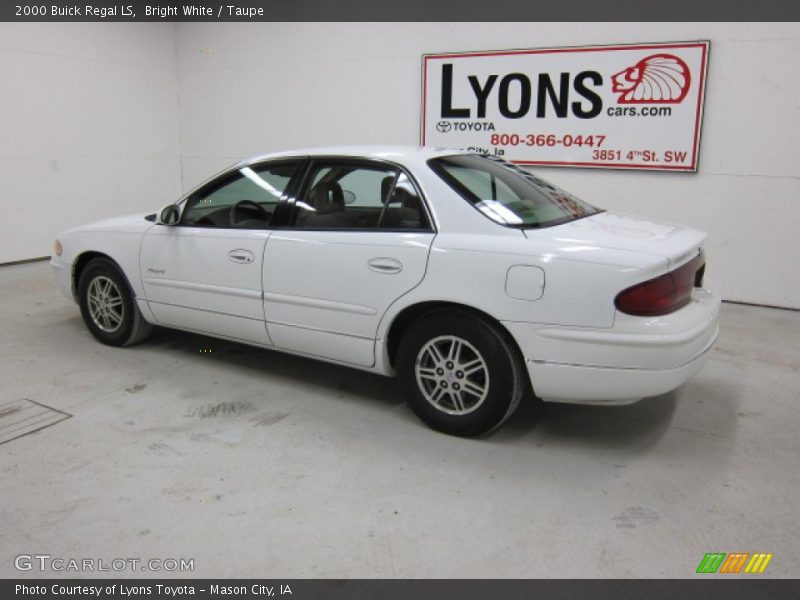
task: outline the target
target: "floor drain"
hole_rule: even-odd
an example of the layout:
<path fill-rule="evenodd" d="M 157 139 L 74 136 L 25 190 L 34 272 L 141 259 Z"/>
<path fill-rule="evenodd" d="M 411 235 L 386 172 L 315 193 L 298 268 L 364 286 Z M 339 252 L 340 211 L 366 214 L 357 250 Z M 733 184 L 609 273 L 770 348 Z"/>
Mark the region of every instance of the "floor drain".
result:
<path fill-rule="evenodd" d="M 71 417 L 72 415 L 37 402 L 27 399 L 22 399 L 0 405 L 0 445 L 58 423 Z"/>

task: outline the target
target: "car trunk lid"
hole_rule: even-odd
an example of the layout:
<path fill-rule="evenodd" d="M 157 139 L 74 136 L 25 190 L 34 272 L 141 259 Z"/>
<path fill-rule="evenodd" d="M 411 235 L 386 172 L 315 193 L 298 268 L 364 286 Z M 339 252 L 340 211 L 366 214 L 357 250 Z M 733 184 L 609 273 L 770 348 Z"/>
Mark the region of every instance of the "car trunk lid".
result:
<path fill-rule="evenodd" d="M 549 238 L 556 242 L 572 246 L 586 246 L 613 249 L 652 255 L 667 259 L 671 270 L 696 257 L 706 236 L 704 232 L 690 227 L 614 212 L 603 212 L 592 216 L 575 220 L 561 225 L 537 229 L 523 229 L 526 236 L 530 238 Z"/>

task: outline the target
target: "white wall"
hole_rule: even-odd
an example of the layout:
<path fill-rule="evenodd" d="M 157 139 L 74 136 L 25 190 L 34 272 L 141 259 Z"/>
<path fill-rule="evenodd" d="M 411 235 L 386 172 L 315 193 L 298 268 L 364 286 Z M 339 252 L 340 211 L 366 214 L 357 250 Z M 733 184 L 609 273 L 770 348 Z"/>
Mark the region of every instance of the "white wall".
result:
<path fill-rule="evenodd" d="M 567 169 L 548 169 L 546 176 L 599 206 L 692 224 L 708 231 L 709 273 L 728 299 L 800 308 L 800 241 L 800 79 L 795 62 L 800 53 L 800 24 L 569 24 L 374 24 L 299 23 L 229 24 L 0 23 L 0 191 L 0 263 L 50 254 L 54 234 L 65 228 L 107 216 L 157 208 L 217 170 L 245 156 L 291 147 L 357 143 L 417 144 L 420 106 L 420 58 L 424 52 L 701 39 L 712 40 L 699 173 L 689 174 Z"/>
<path fill-rule="evenodd" d="M 180 185 L 174 24 L 60 23 L 0 23 L 0 263 L 50 255 L 55 234 L 66 228 L 110 216 L 152 209 L 169 201 L 179 192 Z"/>
<path fill-rule="evenodd" d="M 800 308 L 800 242 L 800 79 L 796 62 L 800 52 L 800 24 L 623 23 L 491 24 L 300 24 L 182 24 L 177 25 L 182 170 L 184 188 L 189 188 L 218 169 L 245 156 L 291 147 L 357 143 L 418 144 L 421 54 L 428 52 L 703 39 L 712 40 L 699 173 L 688 174 L 566 169 L 548 169 L 546 176 L 599 206 L 695 225 L 708 231 L 708 271 L 727 299 Z"/>

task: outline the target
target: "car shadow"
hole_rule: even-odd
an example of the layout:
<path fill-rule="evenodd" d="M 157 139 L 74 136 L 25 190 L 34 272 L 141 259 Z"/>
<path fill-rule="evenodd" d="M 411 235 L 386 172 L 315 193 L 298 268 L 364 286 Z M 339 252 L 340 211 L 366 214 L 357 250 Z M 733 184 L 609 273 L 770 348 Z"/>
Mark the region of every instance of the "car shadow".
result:
<path fill-rule="evenodd" d="M 693 444 L 703 439 L 713 439 L 719 447 L 728 447 L 736 443 L 736 435 L 740 422 L 740 408 L 748 402 L 747 392 L 739 386 L 711 373 L 702 373 L 682 387 L 662 395 L 643 399 L 635 403 L 622 406 L 599 406 L 546 403 L 534 398 L 529 398 L 496 434 L 487 439 L 494 443 L 519 443 L 527 440 L 537 446 L 556 444 L 571 446 L 584 446 L 595 449 L 620 448 L 643 453 L 657 443 L 669 430 L 680 431 L 688 443 Z"/>
<path fill-rule="evenodd" d="M 625 406 L 591 406 L 542 402 L 531 394 L 525 398 L 513 416 L 499 430 L 479 439 L 490 444 L 531 444 L 538 446 L 555 442 L 572 446 L 646 448 L 657 442 L 671 426 L 678 403 L 685 400 L 681 389 Z M 225 364 L 227 369 L 261 373 L 266 377 L 301 383 L 313 394 L 316 390 L 321 395 L 336 395 L 340 401 L 380 403 L 392 407 L 401 407 L 405 402 L 394 379 L 318 360 L 191 333 L 157 327 L 150 338 L 140 347 L 165 353 L 173 357 L 177 354 L 185 357 L 203 355 L 203 359 Z M 719 405 L 718 410 L 725 411 L 715 421 L 722 424 L 729 422 L 728 415 L 735 407 Z M 417 419 L 408 408 L 405 416 L 410 423 Z M 703 391 L 695 389 L 694 396 Z"/>
<path fill-rule="evenodd" d="M 217 339 L 193 333 L 156 327 L 150 337 L 142 346 L 168 353 L 196 356 L 201 355 L 203 359 L 225 364 L 227 368 L 234 370 L 238 369 L 260 373 L 269 378 L 300 382 L 312 391 L 328 395 L 335 393 L 359 400 L 383 403 L 392 406 L 402 405 L 404 401 L 394 379 L 363 371 L 310 358 L 226 340 Z"/>
<path fill-rule="evenodd" d="M 501 443 L 532 438 L 537 446 L 545 445 L 544 439 L 551 443 L 561 443 L 603 447 L 616 446 L 624 447 L 629 446 L 643 448 L 654 444 L 670 428 L 680 397 L 680 391 L 675 391 L 659 396 L 645 399 L 636 403 L 622 406 L 599 406 L 543 402 L 537 398 L 527 398 L 502 429 L 493 436 L 491 440 Z"/>

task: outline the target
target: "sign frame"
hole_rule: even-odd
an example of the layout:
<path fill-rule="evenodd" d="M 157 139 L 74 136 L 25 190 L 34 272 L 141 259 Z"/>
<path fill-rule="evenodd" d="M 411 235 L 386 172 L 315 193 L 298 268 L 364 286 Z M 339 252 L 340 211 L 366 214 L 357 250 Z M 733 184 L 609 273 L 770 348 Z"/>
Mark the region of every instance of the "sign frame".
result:
<path fill-rule="evenodd" d="M 699 83 L 694 118 L 690 165 L 646 164 L 627 162 L 542 160 L 522 160 L 506 159 L 513 163 L 525 166 L 542 166 L 605 169 L 657 171 L 697 173 L 699 165 L 700 143 L 711 41 L 707 39 L 698 40 L 651 42 L 553 47 L 494 50 L 460 51 L 422 54 L 421 85 L 420 140 L 422 146 L 426 145 L 428 77 L 429 62 L 434 60 L 486 57 L 570 53 L 642 50 L 666 50 L 680 48 L 699 48 L 701 52 L 700 69 L 697 78 Z"/>

